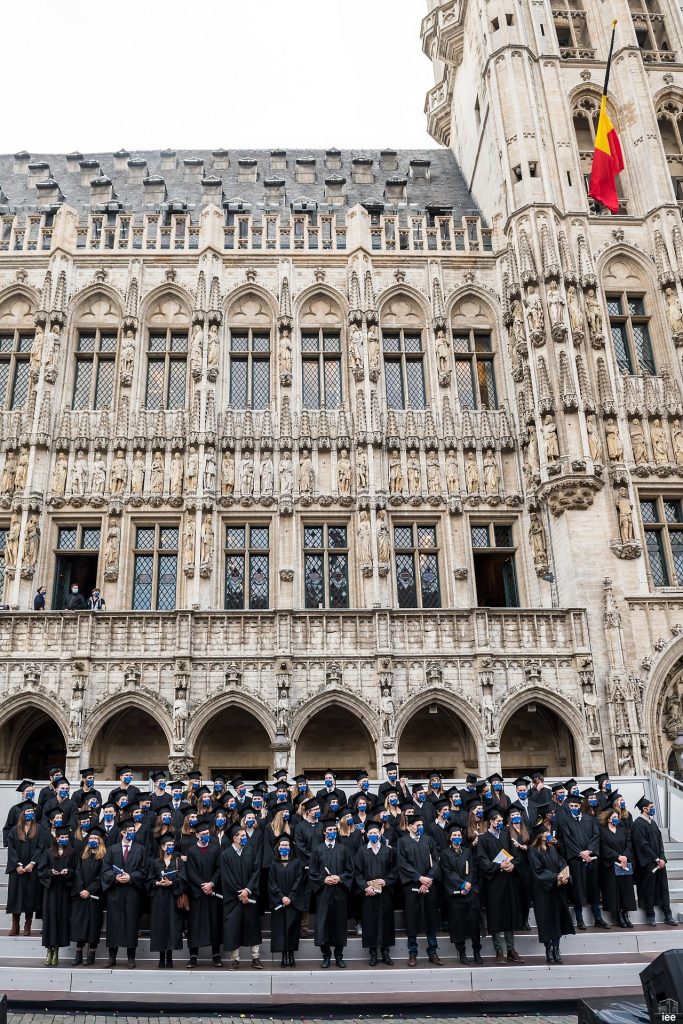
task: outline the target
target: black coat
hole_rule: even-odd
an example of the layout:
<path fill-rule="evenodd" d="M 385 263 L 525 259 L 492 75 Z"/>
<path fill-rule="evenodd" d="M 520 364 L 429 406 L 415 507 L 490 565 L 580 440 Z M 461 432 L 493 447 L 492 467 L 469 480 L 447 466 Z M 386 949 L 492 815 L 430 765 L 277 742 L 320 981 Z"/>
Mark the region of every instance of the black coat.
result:
<path fill-rule="evenodd" d="M 107 895 L 106 943 L 109 949 L 124 947 L 131 949 L 137 947 L 138 942 L 139 924 L 147 874 L 147 865 L 144 850 L 140 844 L 132 843 L 126 862 L 124 863 L 122 846 L 120 842 L 108 848 L 102 863 L 102 886 Z M 115 867 L 124 869 L 130 876 L 130 883 L 120 883 L 116 881 L 117 873 Z"/>
<path fill-rule="evenodd" d="M 42 945 L 47 948 L 67 946 L 70 942 L 71 889 L 77 856 L 74 850 L 67 846 L 60 855 L 52 849 L 44 851 L 39 867 L 40 882 L 43 888 L 42 929 Z M 58 871 L 58 876 L 52 873 Z"/>
<path fill-rule="evenodd" d="M 433 840 L 425 834 L 418 841 L 408 834 L 399 839 L 397 854 L 397 864 L 399 879 L 403 888 L 405 925 L 408 936 L 416 936 L 422 933 L 434 934 L 438 926 L 437 887 L 434 883 L 425 895 L 418 891 L 420 887 L 419 877 L 430 877 L 436 883 L 440 878 L 439 860 L 437 848 Z"/>
<path fill-rule="evenodd" d="M 271 913 L 271 952 L 296 952 L 299 947 L 299 937 L 302 912 L 302 894 L 306 883 L 305 874 L 302 862 L 296 858 L 286 861 L 276 860 L 271 864 L 268 874 L 268 903 Z M 285 907 L 282 902 L 284 896 L 292 902 Z"/>
<path fill-rule="evenodd" d="M 9 833 L 6 873 L 9 875 L 6 914 L 41 914 L 43 895 L 38 869 L 43 855 L 46 836 L 42 829 L 37 828 L 35 836 L 29 839 L 20 837 L 15 826 Z M 20 864 L 26 866 L 32 862 L 34 866 L 30 872 L 19 874 L 16 869 Z"/>
<path fill-rule="evenodd" d="M 640 815 L 632 824 L 631 838 L 635 864 L 635 875 L 639 900 L 645 909 L 652 911 L 657 904 L 666 911 L 670 910 L 667 868 L 659 869 L 656 862 L 660 859 L 666 861 L 662 834 L 654 819 Z"/>
<path fill-rule="evenodd" d="M 602 893 L 604 907 L 612 913 L 635 910 L 636 906 L 634 891 L 634 876 L 616 876 L 615 865 L 618 856 L 625 855 L 629 863 L 633 863 L 633 852 L 630 841 L 630 829 L 624 826 L 617 827 L 614 834 L 607 826 L 600 826 L 600 886 Z"/>
<path fill-rule="evenodd" d="M 182 915 L 177 906 L 177 899 L 182 893 L 184 886 L 180 869 L 182 861 L 176 856 L 172 855 L 169 864 L 158 858 L 149 862 L 149 871 L 147 883 L 150 900 L 150 952 L 163 952 L 173 950 L 181 950 L 183 946 L 183 922 Z M 166 872 L 169 872 L 168 880 L 172 882 L 172 886 L 161 886 L 156 883 L 164 879 Z"/>
<path fill-rule="evenodd" d="M 575 818 L 568 812 L 559 816 L 559 825 L 557 834 L 560 850 L 569 867 L 572 878 L 571 888 L 572 898 L 575 906 L 589 905 L 594 906 L 599 902 L 598 888 L 600 832 L 597 820 L 592 816 L 582 813 L 580 819 Z M 586 850 L 590 851 L 595 860 L 584 862 L 579 855 Z"/>
<path fill-rule="evenodd" d="M 369 845 L 363 845 L 356 855 L 354 863 L 354 872 L 356 884 L 362 895 L 362 944 L 364 948 L 387 949 L 395 944 L 395 934 L 393 888 L 398 879 L 395 851 L 390 846 L 378 844 L 378 853 L 373 852 Z M 369 896 L 365 892 L 369 881 L 383 879 L 386 883 L 376 895 Z"/>
<path fill-rule="evenodd" d="M 348 896 L 353 883 L 353 868 L 349 845 L 336 841 L 331 850 L 324 841 L 313 849 L 309 868 L 309 882 L 316 895 L 316 904 L 314 942 L 319 947 L 330 945 L 339 948 L 345 946 L 347 939 L 348 915 Z M 325 880 L 328 875 L 338 875 L 341 880 L 338 885 L 326 885 Z"/>
<path fill-rule="evenodd" d="M 574 928 L 567 902 L 566 885 L 557 885 L 558 874 L 567 864 L 556 847 L 550 845 L 544 850 L 540 847 L 532 847 L 529 851 L 529 862 L 531 873 L 534 910 L 538 932 L 539 941 L 546 943 L 557 940 L 563 935 L 574 934 Z"/>
<path fill-rule="evenodd" d="M 204 946 L 220 947 L 222 939 L 222 917 L 221 900 L 216 896 L 204 894 L 201 889 L 202 884 L 212 882 L 216 891 L 220 892 L 220 851 L 218 843 L 212 843 L 204 849 L 200 848 L 195 840 L 194 845 L 188 847 L 186 861 L 182 863 L 181 875 L 189 895 L 190 905 L 188 928 L 188 946 L 195 949 Z"/>
<path fill-rule="evenodd" d="M 486 907 L 488 931 L 492 934 L 503 931 L 513 932 L 522 928 L 524 923 L 520 898 L 520 880 L 517 868 L 511 872 L 503 871 L 500 865 L 493 861 L 503 848 L 511 853 L 511 845 L 507 831 L 503 830 L 495 836 L 490 830 L 480 836 L 477 845 L 477 860 Z"/>
<path fill-rule="evenodd" d="M 477 859 L 473 851 L 466 847 L 456 850 L 452 845 L 441 853 L 439 862 L 448 915 L 450 940 L 458 947 L 464 946 L 466 939 L 470 938 L 474 947 L 481 947 L 479 884 Z M 467 892 L 463 891 L 463 887 L 468 882 L 472 888 Z"/>
<path fill-rule="evenodd" d="M 93 855 L 85 860 L 81 857 L 77 860 L 74 875 L 72 887 L 71 926 L 71 942 L 87 943 L 95 947 L 100 940 L 105 899 L 102 887 L 102 870 L 104 859 L 97 860 Z M 81 898 L 80 893 L 85 890 L 90 894 L 88 898 Z"/>
<path fill-rule="evenodd" d="M 9 835 L 18 822 L 21 812 L 19 808 L 19 804 L 15 804 L 9 809 L 6 821 L 3 830 L 3 846 L 7 848 L 9 841 Z M 40 822 L 42 811 L 40 807 L 36 807 L 35 821 Z"/>
<path fill-rule="evenodd" d="M 220 854 L 220 864 L 221 886 L 223 897 L 223 945 L 226 950 L 233 951 L 243 946 L 252 946 L 260 943 L 262 938 L 258 902 L 260 871 L 260 862 L 256 847 L 249 844 L 243 847 L 239 854 L 232 843 Z M 248 888 L 250 902 L 243 903 L 238 898 L 238 892 Z"/>

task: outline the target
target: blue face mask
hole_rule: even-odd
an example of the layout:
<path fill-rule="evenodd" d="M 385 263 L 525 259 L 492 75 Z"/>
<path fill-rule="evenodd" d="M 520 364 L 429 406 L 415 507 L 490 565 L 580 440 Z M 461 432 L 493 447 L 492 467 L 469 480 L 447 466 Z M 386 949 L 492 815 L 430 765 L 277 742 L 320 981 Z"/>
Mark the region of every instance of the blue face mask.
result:
<path fill-rule="evenodd" d="M 263 806 L 263 805 L 262 801 L 258 800 L 254 800 L 253 803 L 253 807 L 257 810 L 261 810 Z"/>
<path fill-rule="evenodd" d="M 190 816 L 188 819 L 188 823 L 191 828 L 195 828 L 198 820 L 196 816 Z"/>
<path fill-rule="evenodd" d="M 178 803 L 181 801 L 182 797 L 182 792 L 177 791 L 173 791 L 172 794 L 172 798 L 174 802 Z"/>
<path fill-rule="evenodd" d="M 128 785 L 132 783 L 132 776 L 131 774 L 127 774 L 123 776 L 123 780 L 124 784 Z"/>
<path fill-rule="evenodd" d="M 226 822 L 226 818 L 222 816 L 215 818 L 215 823 L 218 828 L 221 828 L 225 826 Z"/>
<path fill-rule="evenodd" d="M 125 834 L 128 840 L 131 841 L 134 839 L 135 835 L 135 830 L 131 829 L 128 829 Z"/>
<path fill-rule="evenodd" d="M 495 830 L 500 831 L 502 831 L 504 827 L 504 822 L 502 821 L 497 821 L 494 825 Z"/>
<path fill-rule="evenodd" d="M 139 823 L 142 822 L 144 816 L 142 812 L 138 811 L 134 813 L 133 818 L 134 821 Z"/>
<path fill-rule="evenodd" d="M 290 853 L 290 848 L 287 846 L 282 846 L 278 848 L 278 852 L 281 857 L 289 857 Z"/>
<path fill-rule="evenodd" d="M 397 776 L 396 772 L 392 772 L 388 773 L 388 780 L 392 782 L 394 782 L 397 780 Z"/>
<path fill-rule="evenodd" d="M 460 809 L 462 805 L 462 800 L 457 798 L 453 800 L 453 804 L 456 809 Z"/>
<path fill-rule="evenodd" d="M 56 784 L 57 783 L 62 779 L 62 774 L 60 773 L 55 773 L 53 776 L 53 780 Z"/>
<path fill-rule="evenodd" d="M 421 837 L 424 833 L 424 828 L 422 824 L 418 824 L 416 828 L 416 834 Z"/>
<path fill-rule="evenodd" d="M 35 813 L 32 811 L 26 811 L 24 815 L 26 821 L 32 822 L 35 818 Z"/>
<path fill-rule="evenodd" d="M 298 787 L 298 791 L 299 793 L 303 793 L 307 792 L 308 786 L 305 784 L 300 784 Z"/>
<path fill-rule="evenodd" d="M 247 818 L 246 820 L 245 818 L 245 823 L 246 827 L 252 829 L 255 825 L 255 818 Z"/>
<path fill-rule="evenodd" d="M 207 846 L 209 842 L 209 835 L 205 834 L 201 834 L 203 835 L 198 836 L 198 843 L 203 846 Z"/>
<path fill-rule="evenodd" d="M 287 822 L 290 820 L 290 813 L 288 812 L 284 812 L 283 815 L 283 819 L 286 823 Z"/>
<path fill-rule="evenodd" d="M 651 806 L 647 809 L 647 814 L 648 812 L 649 816 L 654 817 L 656 814 L 656 810 L 655 805 Z"/>
<path fill-rule="evenodd" d="M 446 808 L 443 812 L 443 817 L 445 820 L 449 820 L 451 816 L 451 814 L 450 810 Z"/>
<path fill-rule="evenodd" d="M 85 831 L 86 832 L 90 830 L 91 828 L 91 822 L 89 820 L 81 822 L 81 831 Z"/>
<path fill-rule="evenodd" d="M 65 836 L 61 837 L 59 837 L 57 841 L 60 847 L 64 847 L 68 846 L 69 840 L 69 838 Z"/>
<path fill-rule="evenodd" d="M 597 799 L 591 797 L 588 801 L 588 805 L 591 807 L 597 807 L 598 803 Z"/>
<path fill-rule="evenodd" d="M 454 835 L 452 836 L 451 837 L 451 841 L 452 845 L 457 846 L 458 846 L 462 845 L 462 836 L 458 835 Z"/>
<path fill-rule="evenodd" d="M 94 779 L 90 778 L 89 778 L 87 779 L 86 780 L 86 786 L 89 788 L 93 788 L 95 783 L 94 784 Z"/>
<path fill-rule="evenodd" d="M 89 809 L 94 810 L 97 808 L 97 800 L 95 799 L 91 799 L 93 800 L 88 801 L 87 806 Z"/>
<path fill-rule="evenodd" d="M 547 832 L 544 837 L 546 842 L 546 843 L 550 843 L 553 839 L 553 833 L 551 832 Z"/>
<path fill-rule="evenodd" d="M 517 825 L 521 824 L 522 820 L 521 815 L 513 815 L 515 816 L 511 816 L 510 820 L 512 824 Z"/>
<path fill-rule="evenodd" d="M 25 791 L 24 798 L 29 800 L 33 800 L 35 795 L 35 790 L 31 789 Z"/>
<path fill-rule="evenodd" d="M 517 791 L 518 798 L 522 800 L 526 800 L 528 796 L 528 791 L 524 789 L 521 789 Z"/>
<path fill-rule="evenodd" d="M 358 823 L 354 823 L 354 829 L 358 831 L 362 830 L 364 826 L 362 822 L 356 822 Z"/>
<path fill-rule="evenodd" d="M 201 780 L 194 779 L 196 780 L 192 780 L 192 789 L 196 791 L 197 790 L 199 789 L 201 784 Z"/>
<path fill-rule="evenodd" d="M 159 780 L 157 783 L 157 787 L 161 790 L 163 791 L 167 788 L 167 784 L 166 780 Z"/>
<path fill-rule="evenodd" d="M 438 790 L 440 789 L 442 784 L 440 780 L 433 780 L 430 784 L 433 789 Z"/>
<path fill-rule="evenodd" d="M 328 830 L 326 833 L 326 838 L 329 842 L 330 841 L 336 840 L 337 836 L 337 831 L 335 830 Z"/>
<path fill-rule="evenodd" d="M 579 796 L 581 795 L 580 791 L 578 787 L 572 788 L 571 795 L 575 796 Z"/>
<path fill-rule="evenodd" d="M 127 806 L 128 802 L 127 798 L 122 798 L 119 803 L 119 807 L 121 808 L 125 808 Z"/>
<path fill-rule="evenodd" d="M 170 856 L 174 853 L 176 848 L 174 844 L 166 844 L 163 848 L 164 856 Z"/>
<path fill-rule="evenodd" d="M 605 788 L 607 791 L 611 791 L 612 787 L 612 785 L 610 781 L 606 781 L 608 782 L 605 782 Z"/>
<path fill-rule="evenodd" d="M 236 808 L 236 804 L 234 800 L 228 800 L 227 803 L 227 807 L 229 811 L 234 811 Z"/>
<path fill-rule="evenodd" d="M 93 850 L 97 849 L 99 844 L 97 839 L 95 837 L 94 839 L 90 839 L 88 842 L 88 847 Z"/>
<path fill-rule="evenodd" d="M 206 796 L 202 798 L 202 806 L 203 806 L 207 807 L 211 805 L 211 800 L 210 796 Z"/>
<path fill-rule="evenodd" d="M 277 802 L 286 802 L 287 798 L 287 793 L 283 792 L 278 792 L 276 798 Z"/>
<path fill-rule="evenodd" d="M 362 804 L 358 803 L 357 808 L 358 813 L 365 813 L 367 810 L 367 806 L 366 804 Z"/>
<path fill-rule="evenodd" d="M 623 810 L 624 808 L 625 810 L 625 801 L 623 800 L 618 802 L 618 807 Z"/>
<path fill-rule="evenodd" d="M 58 792 L 59 797 L 63 799 L 67 797 L 69 793 L 68 789 L 64 788 L 60 788 Z"/>
<path fill-rule="evenodd" d="M 391 807 L 392 805 L 393 807 L 398 806 L 399 802 L 397 798 L 390 798 L 389 802 Z"/>
<path fill-rule="evenodd" d="M 621 822 L 620 818 L 614 816 L 611 820 L 611 824 L 614 826 L 620 826 Z"/>
<path fill-rule="evenodd" d="M 379 842 L 380 836 L 377 834 L 373 833 L 368 836 L 368 839 L 371 844 L 376 844 Z"/>
<path fill-rule="evenodd" d="M 104 821 L 109 823 L 113 821 L 114 819 L 114 814 L 111 812 L 106 812 L 103 816 Z"/>
<path fill-rule="evenodd" d="M 492 796 L 493 796 L 492 792 L 490 790 L 484 792 L 483 795 L 486 800 L 492 800 Z"/>
<path fill-rule="evenodd" d="M 247 836 L 242 836 L 240 839 L 240 845 L 245 848 L 248 842 L 249 841 Z"/>
<path fill-rule="evenodd" d="M 237 792 L 240 798 L 244 798 L 246 794 L 247 790 L 246 786 L 240 786 L 237 790 Z"/>
<path fill-rule="evenodd" d="M 556 799 L 559 804 L 563 803 L 566 797 L 566 793 L 557 793 L 556 795 Z"/>
<path fill-rule="evenodd" d="M 313 812 L 313 814 L 314 820 L 318 821 L 321 817 L 321 810 L 317 810 Z"/>
<path fill-rule="evenodd" d="M 330 810 L 337 812 L 339 811 L 339 806 L 340 806 L 338 802 L 334 802 L 330 803 Z"/>
<path fill-rule="evenodd" d="M 417 793 L 418 799 L 419 802 L 424 802 L 426 799 L 426 794 L 423 790 Z"/>
<path fill-rule="evenodd" d="M 369 788 L 369 784 L 370 786 L 369 780 L 366 779 L 361 782 L 361 788 L 366 792 Z"/>
<path fill-rule="evenodd" d="M 501 783 L 499 782 L 494 782 L 493 785 L 493 789 L 496 791 L 501 791 L 503 787 Z"/>
<path fill-rule="evenodd" d="M 54 828 L 58 828 L 62 826 L 63 824 L 63 819 L 61 818 L 56 818 L 53 820 L 52 827 Z"/>
<path fill-rule="evenodd" d="M 479 818 L 477 819 L 482 819 L 484 814 L 483 809 L 477 809 L 475 812 L 475 817 Z"/>
<path fill-rule="evenodd" d="M 334 786 L 334 780 L 330 779 L 325 779 L 324 784 L 328 789 L 332 789 Z"/>
<path fill-rule="evenodd" d="M 382 821 L 384 822 L 388 822 L 390 820 L 391 816 L 389 812 L 383 811 L 380 816 Z"/>
<path fill-rule="evenodd" d="M 580 808 L 578 807 L 572 806 L 574 807 L 570 807 L 570 812 L 574 817 L 578 817 L 580 813 Z"/>
<path fill-rule="evenodd" d="M 224 787 L 222 782 L 218 781 L 217 780 L 214 784 L 214 789 L 217 793 L 222 791 Z"/>

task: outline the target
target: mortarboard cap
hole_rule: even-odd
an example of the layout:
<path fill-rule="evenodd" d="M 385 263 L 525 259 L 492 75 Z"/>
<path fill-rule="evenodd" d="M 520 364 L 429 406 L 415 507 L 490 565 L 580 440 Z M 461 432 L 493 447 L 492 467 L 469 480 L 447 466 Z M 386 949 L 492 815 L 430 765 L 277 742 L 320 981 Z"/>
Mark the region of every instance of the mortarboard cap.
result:
<path fill-rule="evenodd" d="M 359 783 L 364 779 L 369 777 L 368 771 L 363 770 L 359 770 L 353 777 L 356 782 Z"/>
<path fill-rule="evenodd" d="M 609 775 L 606 771 L 598 774 L 594 778 L 599 787 L 605 781 L 609 780 Z"/>
<path fill-rule="evenodd" d="M 154 783 L 160 780 L 167 779 L 167 774 L 163 771 L 159 771 L 151 774 L 150 778 Z"/>
<path fill-rule="evenodd" d="M 503 783 L 504 781 L 503 777 L 497 772 L 495 772 L 486 778 L 489 783 L 493 783 L 497 781 Z"/>
<path fill-rule="evenodd" d="M 80 768 L 80 774 L 81 778 L 86 778 L 91 775 L 95 776 L 95 769 L 92 767 Z"/>
<path fill-rule="evenodd" d="M 484 815 L 485 820 L 488 821 L 495 817 L 501 817 L 503 816 L 499 807 L 494 807 L 487 810 Z"/>
<path fill-rule="evenodd" d="M 398 770 L 398 765 L 395 761 L 391 761 L 382 765 L 383 768 L 388 771 L 393 770 Z"/>
<path fill-rule="evenodd" d="M 288 771 L 284 769 L 279 769 L 274 773 L 273 778 L 275 781 L 279 781 L 288 777 Z"/>
<path fill-rule="evenodd" d="M 35 785 L 33 781 L 25 779 L 20 782 L 15 791 L 21 794 L 25 788 L 31 787 Z"/>
<path fill-rule="evenodd" d="M 529 787 L 531 783 L 529 778 L 524 777 L 520 776 L 513 781 L 513 785 L 516 787 Z"/>
<path fill-rule="evenodd" d="M 648 806 L 654 803 L 654 801 L 644 795 L 635 803 L 637 808 L 642 811 Z"/>
<path fill-rule="evenodd" d="M 465 783 L 468 785 L 475 785 L 477 781 L 477 776 L 471 773 L 468 773 L 465 778 Z"/>

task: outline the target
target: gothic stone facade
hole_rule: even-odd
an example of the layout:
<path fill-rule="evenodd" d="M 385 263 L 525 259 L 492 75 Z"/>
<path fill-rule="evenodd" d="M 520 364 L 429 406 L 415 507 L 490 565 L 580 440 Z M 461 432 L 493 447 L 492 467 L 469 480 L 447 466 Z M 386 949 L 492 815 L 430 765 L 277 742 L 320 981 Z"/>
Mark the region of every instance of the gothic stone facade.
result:
<path fill-rule="evenodd" d="M 426 152 L 160 152 L 0 157 L 0 527 L 4 532 L 4 601 L 10 609 L 0 617 L 0 771 L 9 776 L 40 769 L 61 744 L 70 774 L 87 762 L 109 775 L 120 765 L 242 769 L 250 777 L 282 766 L 307 770 L 377 768 L 392 756 L 416 776 L 435 764 L 452 775 L 542 767 L 554 775 L 676 767 L 683 747 L 683 310 L 683 229 L 676 191 L 683 174 L 680 12 L 670 0 L 622 3 L 609 105 L 627 159 L 616 217 L 588 204 L 585 181 L 610 29 L 597 2 L 430 2 L 421 35 L 437 79 L 425 105 L 430 131 L 445 148 Z M 108 611 L 90 615 L 60 611 L 72 581 L 101 588 Z M 31 613 L 33 591 L 44 583 L 49 611 Z"/>

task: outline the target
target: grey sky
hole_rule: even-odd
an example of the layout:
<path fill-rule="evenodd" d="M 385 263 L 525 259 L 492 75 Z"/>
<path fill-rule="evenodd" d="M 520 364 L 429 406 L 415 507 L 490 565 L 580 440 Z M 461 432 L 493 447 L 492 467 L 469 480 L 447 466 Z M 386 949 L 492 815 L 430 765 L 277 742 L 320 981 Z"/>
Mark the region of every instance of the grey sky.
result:
<path fill-rule="evenodd" d="M 56 152 L 175 147 L 275 148 L 280 147 L 424 147 L 436 145 L 426 133 L 423 109 L 426 90 L 434 83 L 429 62 L 421 52 L 420 23 L 428 8 L 424 0 L 218 0 L 123 0 L 98 5 L 90 0 L 6 0 L 3 19 L 3 78 L 6 88 L 0 147 L 2 151 Z"/>

